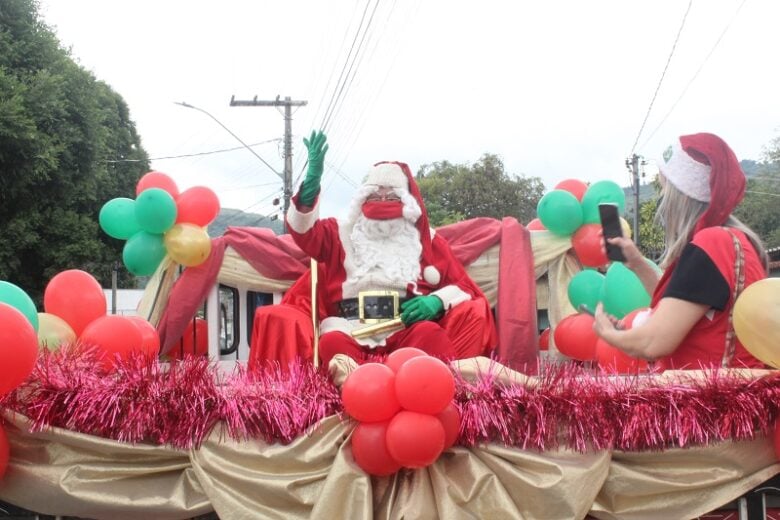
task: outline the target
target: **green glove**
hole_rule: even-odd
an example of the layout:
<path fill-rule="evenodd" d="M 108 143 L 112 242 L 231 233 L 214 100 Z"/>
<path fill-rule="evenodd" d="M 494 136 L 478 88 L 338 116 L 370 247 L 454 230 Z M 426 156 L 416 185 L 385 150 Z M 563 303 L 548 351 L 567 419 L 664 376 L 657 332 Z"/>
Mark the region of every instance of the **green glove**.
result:
<path fill-rule="evenodd" d="M 425 296 L 418 296 L 403 303 L 401 306 L 402 311 L 401 316 L 403 323 L 407 326 L 420 321 L 433 320 L 437 318 L 443 314 L 444 308 L 442 300 L 436 296 L 430 295 Z"/>
<path fill-rule="evenodd" d="M 325 134 L 320 131 L 312 131 L 311 135 L 309 139 L 304 138 L 303 141 L 308 151 L 308 167 L 307 174 L 300 189 L 298 199 L 299 203 L 304 206 L 312 206 L 320 189 L 321 178 L 323 173 L 324 160 L 328 147 Z"/>

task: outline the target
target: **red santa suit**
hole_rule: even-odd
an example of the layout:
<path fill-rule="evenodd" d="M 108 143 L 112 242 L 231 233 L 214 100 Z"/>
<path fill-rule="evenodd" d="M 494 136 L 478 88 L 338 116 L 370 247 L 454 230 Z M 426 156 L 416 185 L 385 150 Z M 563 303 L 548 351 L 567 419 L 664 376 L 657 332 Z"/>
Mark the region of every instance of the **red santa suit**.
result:
<path fill-rule="evenodd" d="M 350 214 L 341 222 L 333 218 L 318 219 L 318 202 L 311 208 L 300 207 L 296 196 L 287 215 L 288 230 L 301 249 L 321 264 L 318 292 L 322 318 L 320 325 L 320 356 L 325 366 L 336 353 L 346 354 L 360 362 L 402 347 L 414 346 L 440 358 L 466 358 L 484 354 L 495 342 L 495 328 L 487 299 L 453 255 L 444 239 L 435 235 L 430 228 L 418 188 L 406 163 L 384 162 L 374 166 L 353 201 Z M 357 339 L 353 338 L 350 331 L 366 326 L 353 316 L 345 316 L 340 303 L 358 297 L 359 291 L 395 290 L 405 299 L 421 295 L 434 295 L 444 303 L 444 315 L 436 321 L 419 321 L 399 331 Z M 381 186 L 393 188 L 403 204 L 400 217 L 377 221 L 364 215 L 366 198 Z M 362 234 L 361 225 L 371 230 Z"/>

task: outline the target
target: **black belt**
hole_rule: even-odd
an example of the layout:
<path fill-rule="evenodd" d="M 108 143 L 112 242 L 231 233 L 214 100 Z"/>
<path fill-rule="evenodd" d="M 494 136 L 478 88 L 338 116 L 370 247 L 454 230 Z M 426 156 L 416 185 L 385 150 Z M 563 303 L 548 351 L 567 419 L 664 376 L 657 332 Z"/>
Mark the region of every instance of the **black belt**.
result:
<path fill-rule="evenodd" d="M 364 319 L 392 319 L 396 317 L 396 312 L 400 315 L 400 305 L 411 298 L 399 298 L 399 309 L 393 309 L 393 298 L 380 296 L 368 298 L 364 301 Z M 359 319 L 360 315 L 359 302 L 359 298 L 348 298 L 339 302 L 340 317 L 347 319 Z"/>

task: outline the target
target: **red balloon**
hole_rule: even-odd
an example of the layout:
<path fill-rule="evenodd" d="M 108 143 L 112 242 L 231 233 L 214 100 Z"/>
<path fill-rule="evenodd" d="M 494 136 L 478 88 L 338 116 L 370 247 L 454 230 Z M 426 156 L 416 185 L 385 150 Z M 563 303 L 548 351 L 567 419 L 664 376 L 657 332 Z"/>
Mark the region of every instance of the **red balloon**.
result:
<path fill-rule="evenodd" d="M 353 432 L 351 440 L 353 457 L 360 468 L 368 474 L 378 476 L 386 476 L 396 473 L 402 466 L 392 458 L 387 449 L 386 436 L 389 421 L 372 423 L 360 423 Z"/>
<path fill-rule="evenodd" d="M 38 352 L 38 341 L 37 334 L 31 323 L 19 310 L 5 303 L 0 303 L 0 397 L 10 392 L 26 380 L 34 368 Z"/>
<path fill-rule="evenodd" d="M 10 455 L 10 448 L 8 440 L 6 433 L 1 424 L 0 425 L 0 479 L 1 481 L 6 471 Z"/>
<path fill-rule="evenodd" d="M 444 449 L 445 443 L 445 431 L 441 421 L 436 416 L 409 411 L 400 411 L 391 419 L 387 428 L 386 442 L 388 451 L 394 460 L 398 461 L 402 466 L 410 468 L 418 468 L 425 467 L 436 461 Z"/>
<path fill-rule="evenodd" d="M 405 347 L 394 351 L 388 355 L 384 362 L 388 366 L 396 373 L 397 373 L 400 368 L 407 360 L 417 357 L 429 355 L 425 351 L 412 347 Z"/>
<path fill-rule="evenodd" d="M 553 332 L 553 336 L 556 348 L 563 354 L 571 358 L 582 361 L 586 361 L 595 359 L 596 344 L 598 337 L 593 329 L 594 318 L 587 314 L 575 314 L 566 317 L 558 323 Z"/>
<path fill-rule="evenodd" d="M 211 189 L 201 186 L 195 186 L 184 191 L 176 198 L 177 214 L 176 223 L 191 223 L 200 226 L 206 226 L 216 218 L 220 210 L 220 205 L 218 197 Z"/>
<path fill-rule="evenodd" d="M 138 195 L 148 188 L 158 188 L 168 192 L 175 200 L 179 193 L 178 187 L 175 182 L 167 175 L 161 172 L 155 171 L 150 171 L 141 177 L 136 187 L 136 195 Z"/>
<path fill-rule="evenodd" d="M 611 374 L 636 374 L 640 372 L 644 372 L 648 370 L 648 365 L 647 361 L 631 357 L 619 349 L 609 344 L 599 337 L 596 347 L 596 358 L 601 371 Z"/>
<path fill-rule="evenodd" d="M 143 336 L 137 325 L 131 320 L 124 316 L 118 315 L 107 315 L 95 320 L 86 327 L 80 337 L 80 342 L 84 344 L 98 347 L 103 354 L 101 360 L 105 368 L 110 369 L 115 365 L 117 358 L 125 358 L 135 351 L 146 352 L 143 348 Z"/>
<path fill-rule="evenodd" d="M 208 326 L 207 321 L 201 318 L 195 318 L 194 320 L 190 320 L 180 340 L 176 342 L 172 348 L 167 354 L 170 359 L 182 359 L 187 356 L 208 356 Z"/>
<path fill-rule="evenodd" d="M 546 227 L 542 224 L 540 219 L 538 218 L 533 218 L 526 226 L 526 228 L 531 231 L 538 230 L 546 230 Z"/>
<path fill-rule="evenodd" d="M 549 344 L 550 328 L 548 327 L 543 330 L 539 337 L 539 349 L 542 351 L 547 351 L 549 348 Z"/>
<path fill-rule="evenodd" d="M 151 356 L 155 357 L 159 355 L 160 345 L 159 335 L 155 327 L 150 322 L 139 316 L 128 316 L 126 317 L 135 324 L 141 334 L 142 339 L 141 343 L 143 350 Z"/>
<path fill-rule="evenodd" d="M 449 367 L 443 361 L 431 356 L 410 358 L 399 368 L 395 380 L 395 392 L 400 406 L 407 410 L 428 414 L 436 415 L 443 411 L 453 400 L 455 392 L 455 384 L 453 375 Z"/>
<path fill-rule="evenodd" d="M 621 321 L 625 329 L 631 329 L 642 325 L 646 322 L 649 317 L 651 313 L 651 309 L 647 307 L 639 308 L 632 311 L 622 318 Z"/>
<path fill-rule="evenodd" d="M 376 422 L 387 421 L 401 409 L 395 393 L 395 383 L 396 375 L 388 366 L 378 363 L 366 363 L 353 371 L 347 378 L 342 387 L 342 401 L 345 411 L 356 420 L 363 422 Z"/>
<path fill-rule="evenodd" d="M 588 186 L 585 182 L 579 180 L 573 179 L 568 179 L 558 183 L 554 188 L 570 192 L 581 202 L 584 195 L 587 190 Z"/>
<path fill-rule="evenodd" d="M 106 315 L 107 307 L 106 298 L 98 281 L 90 274 L 81 270 L 67 270 L 59 273 L 50 280 L 45 289 L 44 296 L 44 308 L 47 313 L 56 315 L 68 323 L 78 338 L 87 325 L 96 319 Z"/>
<path fill-rule="evenodd" d="M 603 237 L 600 224 L 591 224 L 583 224 L 572 236 L 572 244 L 576 254 L 582 264 L 588 267 L 600 267 L 605 265 L 609 262 L 603 244 Z"/>
<path fill-rule="evenodd" d="M 444 450 L 448 449 L 454 445 L 458 437 L 460 430 L 460 414 L 457 407 L 454 403 L 450 403 L 437 417 L 441 422 L 445 432 L 445 439 Z"/>

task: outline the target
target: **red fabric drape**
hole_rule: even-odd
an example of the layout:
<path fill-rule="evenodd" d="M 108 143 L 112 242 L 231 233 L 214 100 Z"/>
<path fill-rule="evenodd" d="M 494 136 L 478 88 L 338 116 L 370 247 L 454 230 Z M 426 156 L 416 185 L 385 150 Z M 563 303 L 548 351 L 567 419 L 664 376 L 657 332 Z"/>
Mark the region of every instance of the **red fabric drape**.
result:
<path fill-rule="evenodd" d="M 532 252 L 529 232 L 513 218 L 505 218 L 501 221 L 489 218 L 476 218 L 439 228 L 435 231 L 447 240 L 456 258 L 465 265 L 470 264 L 488 248 L 500 242 L 499 271 L 499 291 L 496 317 L 499 339 L 495 355 L 504 364 L 514 369 L 528 372 L 534 369 L 538 352 L 536 318 L 536 299 Z M 274 279 L 297 281 L 285 297 L 284 302 L 301 305 L 310 293 L 308 257 L 299 250 L 289 235 L 277 236 L 267 229 L 230 227 L 223 236 L 212 240 L 212 253 L 201 266 L 187 268 L 174 285 L 158 328 L 161 340 L 161 352 L 167 352 L 178 339 L 215 282 L 224 257 L 225 248 L 230 245 L 262 275 Z M 308 305 L 302 311 L 309 316 Z"/>

